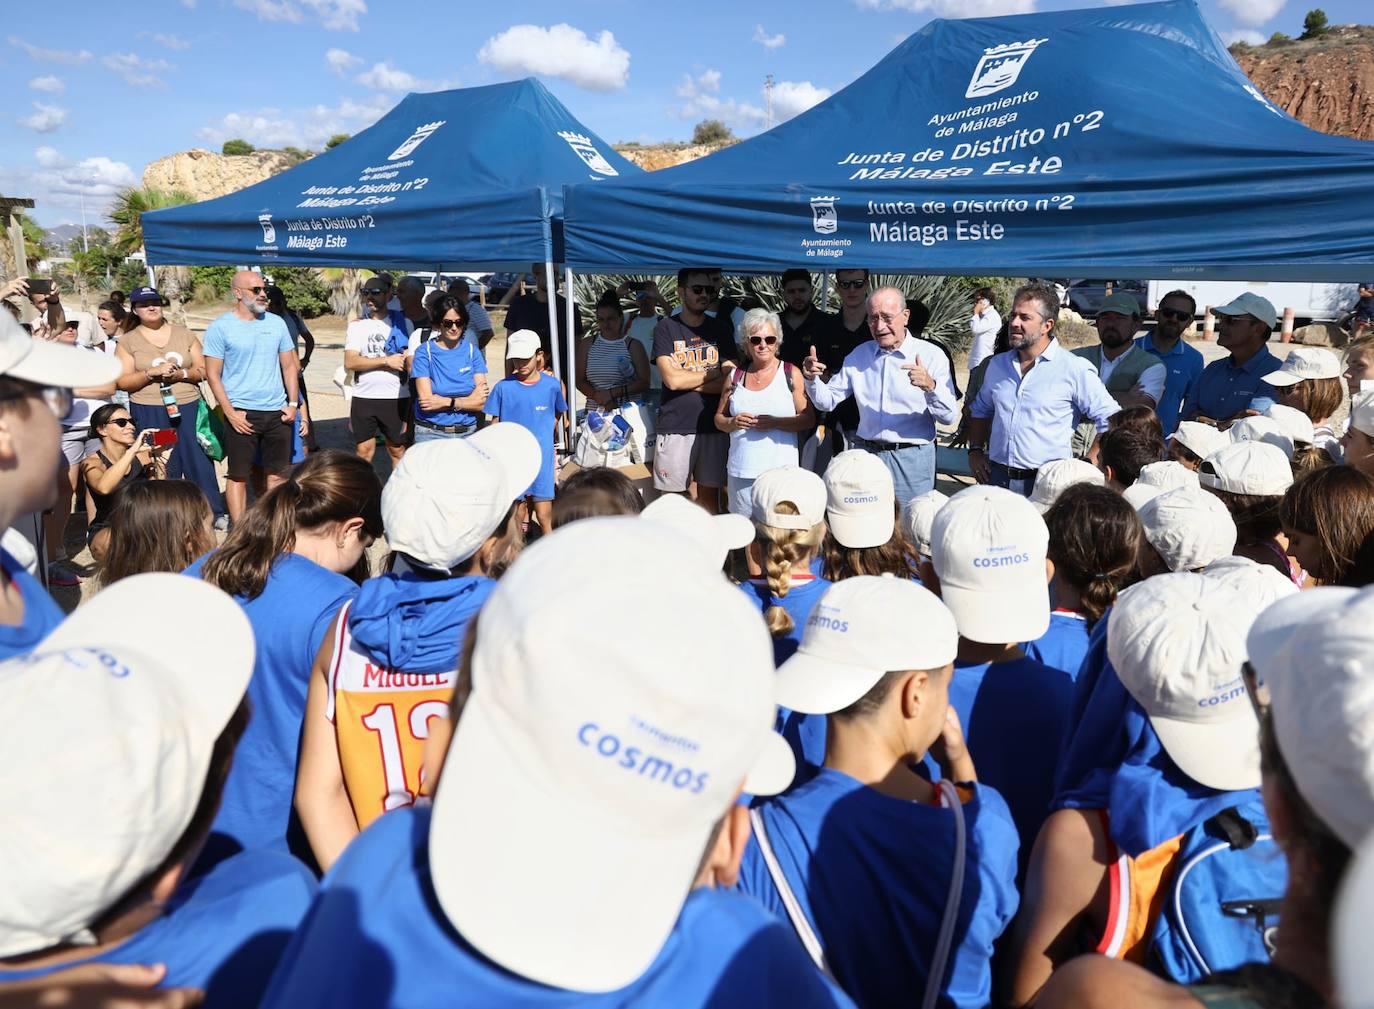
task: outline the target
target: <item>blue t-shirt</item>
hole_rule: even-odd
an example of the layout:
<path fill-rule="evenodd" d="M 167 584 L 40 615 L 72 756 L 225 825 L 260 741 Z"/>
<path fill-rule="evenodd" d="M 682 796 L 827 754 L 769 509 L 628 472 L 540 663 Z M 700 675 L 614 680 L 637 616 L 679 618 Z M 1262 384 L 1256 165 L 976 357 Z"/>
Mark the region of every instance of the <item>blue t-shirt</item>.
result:
<path fill-rule="evenodd" d="M 806 623 L 814 606 L 833 583 L 818 575 L 809 581 L 796 581 L 791 584 L 788 593 L 777 602 L 792 618 L 794 626 L 788 634 L 773 638 L 775 665 L 780 665 L 793 655 L 800 645 Z M 787 740 L 800 767 L 804 762 L 818 766 L 824 763 L 827 724 L 825 715 L 807 715 L 779 706 L 775 730 Z M 739 586 L 763 613 L 773 604 L 766 579 L 752 579 Z M 819 569 L 813 565 L 813 573 Z"/>
<path fill-rule="evenodd" d="M 283 382 L 279 354 L 296 350 L 289 331 L 280 317 L 270 313 L 251 321 L 241 319 L 229 311 L 210 323 L 205 335 L 203 354 L 223 361 L 221 382 L 234 409 L 262 411 L 280 410 L 286 403 L 286 394 Z"/>
<path fill-rule="evenodd" d="M 167 974 L 160 987 L 196 987 L 206 991 L 205 1009 L 240 1009 L 257 1006 L 283 952 L 310 905 L 318 887 L 312 873 L 295 858 L 282 852 L 244 852 L 219 864 L 212 872 L 181 884 L 160 915 L 110 951 L 92 958 L 92 962 L 123 964 L 166 964 Z M 45 967 L 4 971 L 0 976 L 5 981 L 44 976 L 86 961 L 70 961 Z"/>
<path fill-rule="evenodd" d="M 1089 632 L 1086 618 L 1079 613 L 1057 610 L 1051 614 L 1049 627 L 1042 637 L 1033 642 L 1025 643 L 1023 649 L 1028 657 L 1054 669 L 1063 671 L 1076 681 L 1079 669 L 1088 650 Z"/>
<path fill-rule="evenodd" d="M 429 807 L 398 809 L 381 817 L 351 843 L 328 874 L 308 917 L 283 957 L 261 1009 L 294 1009 L 390 1006 L 417 1009 L 454 1006 L 541 1009 L 548 1007 L 648 1007 L 747 1006 L 751 1009 L 852 1006 L 851 1002 L 816 971 L 788 928 L 743 895 L 713 890 L 692 891 L 659 956 L 642 976 L 626 988 L 602 994 L 567 991 L 528 980 L 494 964 L 465 941 L 442 915 L 432 888 L 428 849 Z"/>
<path fill-rule="evenodd" d="M 957 712 L 980 783 L 989 785 L 1005 798 L 1020 838 L 1023 865 L 1031 850 L 1054 793 L 1055 773 L 1073 699 L 1074 682 L 1071 676 L 1027 657 L 1001 663 L 963 664 L 956 661 L 949 691 L 949 702 Z"/>
<path fill-rule="evenodd" d="M 301 729 L 310 677 L 317 653 L 336 612 L 358 589 L 351 580 L 292 552 L 277 558 L 261 594 L 249 601 L 237 596 L 252 626 L 258 650 L 248 692 L 253 710 L 246 732 L 239 743 L 210 840 L 197 866 L 198 872 L 238 849 L 288 848 L 288 830 L 292 830 L 291 849 L 305 856 L 309 849 L 298 827 L 293 829 L 293 795 Z M 192 564 L 184 574 L 200 578 L 205 557 Z"/>
<path fill-rule="evenodd" d="M 1206 365 L 1205 359 L 1200 352 L 1180 338 L 1171 351 L 1165 352 L 1157 349 L 1153 343 L 1154 334 L 1152 330 L 1137 340 L 1137 345 L 1164 363 L 1167 371 L 1165 386 L 1155 409 L 1166 437 L 1174 433 L 1181 418 L 1180 411 Z"/>
<path fill-rule="evenodd" d="M 0 567 L 20 594 L 24 609 L 23 622 L 18 625 L 0 624 L 0 660 L 29 653 L 62 622 L 65 616 L 63 611 L 43 587 L 12 555 L 0 548 Z"/>
<path fill-rule="evenodd" d="M 822 768 L 785 794 L 758 804 L 773 851 L 809 922 L 819 937 L 835 978 L 860 1007 L 917 1006 L 921 1001 L 946 904 L 956 848 L 954 819 L 950 809 L 890 797 L 834 769 Z M 944 996 L 938 1005 L 982 1009 L 991 999 L 993 945 L 1013 918 L 1018 905 L 1016 832 L 1004 800 L 986 785 L 974 785 L 974 798 L 962 806 L 966 824 L 964 883 L 949 962 L 940 983 Z M 747 847 L 741 866 L 738 886 L 787 923 L 784 907 L 755 841 Z"/>
<path fill-rule="evenodd" d="M 464 338 L 452 349 L 446 348 L 437 338 L 430 338 L 421 344 L 412 356 L 412 379 L 429 378 L 434 395 L 461 398 L 471 394 L 476 386 L 476 376 L 488 373 L 485 356 L 472 339 Z M 468 426 L 476 423 L 478 417 L 472 412 L 444 410 L 432 412 L 425 411 L 417 407 L 417 417 L 438 426 Z"/>
<path fill-rule="evenodd" d="M 537 381 L 528 385 L 513 377 L 503 379 L 494 386 L 484 408 L 486 414 L 507 422 L 512 422 L 525 427 L 533 433 L 541 446 L 542 462 L 540 473 L 525 494 L 539 500 L 552 500 L 555 490 L 554 467 L 554 434 L 557 415 L 569 412 L 559 381 L 551 375 L 541 372 Z"/>

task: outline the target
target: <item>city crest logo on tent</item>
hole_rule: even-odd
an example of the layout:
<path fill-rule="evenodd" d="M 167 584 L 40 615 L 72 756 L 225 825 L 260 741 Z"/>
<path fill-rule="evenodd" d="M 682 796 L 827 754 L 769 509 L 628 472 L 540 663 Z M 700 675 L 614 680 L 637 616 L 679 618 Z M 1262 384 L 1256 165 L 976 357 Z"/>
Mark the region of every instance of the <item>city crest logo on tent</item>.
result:
<path fill-rule="evenodd" d="M 1008 88 L 1016 82 L 1022 69 L 1038 46 L 1049 40 L 1044 38 L 986 48 L 973 72 L 965 96 L 970 99 L 987 96 Z"/>
<path fill-rule="evenodd" d="M 264 212 L 258 215 L 258 222 L 262 230 L 264 243 L 271 246 L 276 240 L 276 235 L 274 223 L 270 212 Z"/>
<path fill-rule="evenodd" d="M 813 230 L 818 234 L 828 235 L 836 233 L 838 226 L 838 218 L 835 204 L 839 198 L 835 196 L 817 196 L 811 198 L 810 205 L 812 212 Z"/>
<path fill-rule="evenodd" d="M 603 176 L 618 176 L 618 172 L 594 145 L 588 136 L 570 131 L 559 131 L 558 136 L 563 139 L 585 164 L 594 171 Z"/>
<path fill-rule="evenodd" d="M 387 161 L 396 161 L 409 155 L 432 134 L 445 124 L 445 119 L 420 125 L 410 136 L 387 157 Z"/>

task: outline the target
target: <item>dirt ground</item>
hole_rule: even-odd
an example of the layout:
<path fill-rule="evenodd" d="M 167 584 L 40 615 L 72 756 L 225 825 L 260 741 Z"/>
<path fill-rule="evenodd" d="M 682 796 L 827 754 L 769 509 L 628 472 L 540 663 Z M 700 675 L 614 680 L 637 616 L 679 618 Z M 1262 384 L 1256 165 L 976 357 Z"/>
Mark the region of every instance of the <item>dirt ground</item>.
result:
<path fill-rule="evenodd" d="M 342 365 L 346 321 L 338 316 L 325 316 L 308 322 L 316 341 L 316 347 L 305 376 L 312 424 L 318 447 L 353 451 L 354 443 L 349 428 L 344 396 L 332 380 L 333 373 Z M 64 537 L 69 563 L 84 578 L 80 586 L 53 589 L 52 594 L 68 613 L 98 589 L 94 563 L 84 541 L 86 524 L 84 509 L 82 505 L 72 514 Z M 496 336 L 485 350 L 489 368 L 496 375 L 504 372 L 504 309 L 491 309 Z M 194 332 L 202 332 L 219 313 L 214 306 L 199 305 L 188 309 L 188 324 Z M 1225 354 L 1215 344 L 1199 340 L 1189 340 L 1210 361 Z M 385 451 L 377 451 L 373 463 L 383 481 L 390 473 L 390 462 Z M 966 355 L 956 357 L 956 379 L 961 388 L 967 385 Z M 942 476 L 939 486 L 945 493 L 953 493 L 968 481 Z M 385 544 L 378 542 L 371 551 L 375 563 L 385 552 Z M 1276 342 L 1270 348 L 1281 356 L 1286 354 L 1285 346 Z M 219 467 L 222 486 L 224 464 L 220 462 Z"/>

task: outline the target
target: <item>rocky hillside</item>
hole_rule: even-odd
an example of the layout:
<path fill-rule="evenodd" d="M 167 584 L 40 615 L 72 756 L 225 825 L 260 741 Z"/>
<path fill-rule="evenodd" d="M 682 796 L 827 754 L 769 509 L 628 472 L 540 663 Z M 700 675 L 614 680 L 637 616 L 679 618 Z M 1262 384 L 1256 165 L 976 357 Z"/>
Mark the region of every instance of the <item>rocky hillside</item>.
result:
<path fill-rule="evenodd" d="M 144 170 L 143 186 L 164 191 L 182 191 L 188 193 L 197 201 L 218 197 L 264 180 L 299 163 L 300 157 L 284 151 L 258 151 L 245 155 L 228 156 L 202 149 L 193 149 L 167 156 L 150 163 Z"/>
<path fill-rule="evenodd" d="M 628 160 L 647 170 L 652 171 L 674 166 L 703 157 L 727 145 L 708 145 L 674 144 L 667 144 L 647 146 L 636 144 L 615 146 L 615 150 Z"/>
<path fill-rule="evenodd" d="M 1240 66 L 1270 100 L 1310 127 L 1324 132 L 1374 141 L 1374 26 L 1333 26 L 1326 34 L 1315 40 L 1272 41 L 1257 47 L 1238 45 L 1231 50 Z"/>

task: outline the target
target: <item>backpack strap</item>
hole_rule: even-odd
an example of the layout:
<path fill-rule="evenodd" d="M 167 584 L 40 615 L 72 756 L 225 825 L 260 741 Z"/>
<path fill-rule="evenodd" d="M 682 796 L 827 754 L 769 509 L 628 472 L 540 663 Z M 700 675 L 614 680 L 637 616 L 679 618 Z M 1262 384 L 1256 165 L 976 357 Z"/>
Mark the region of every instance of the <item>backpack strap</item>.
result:
<path fill-rule="evenodd" d="M 731 384 L 732 388 L 742 384 L 745 376 L 745 370 L 741 367 L 737 367 L 732 370 Z"/>
<path fill-rule="evenodd" d="M 966 860 L 966 826 L 961 799 L 954 784 L 942 779 L 938 786 L 943 804 L 950 808 L 954 816 L 956 845 L 949 892 L 935 948 L 932 957 L 926 987 L 921 1005 L 922 1009 L 934 1009 L 944 985 L 944 979 L 960 909 Z"/>
<path fill-rule="evenodd" d="M 782 362 L 785 379 L 789 392 L 795 393 L 794 378 L 795 367 L 789 362 Z"/>
<path fill-rule="evenodd" d="M 1224 836 L 1233 850 L 1245 850 L 1252 846 L 1259 837 L 1259 832 L 1255 825 L 1243 816 L 1237 807 L 1228 807 L 1211 818 L 1209 823 L 1217 828 Z"/>
<path fill-rule="evenodd" d="M 757 843 L 769 874 L 782 901 L 790 921 L 800 940 L 816 966 L 827 978 L 834 979 L 826 961 L 822 944 L 800 906 L 775 856 L 768 838 L 760 810 L 754 807 L 749 814 L 754 837 Z"/>

